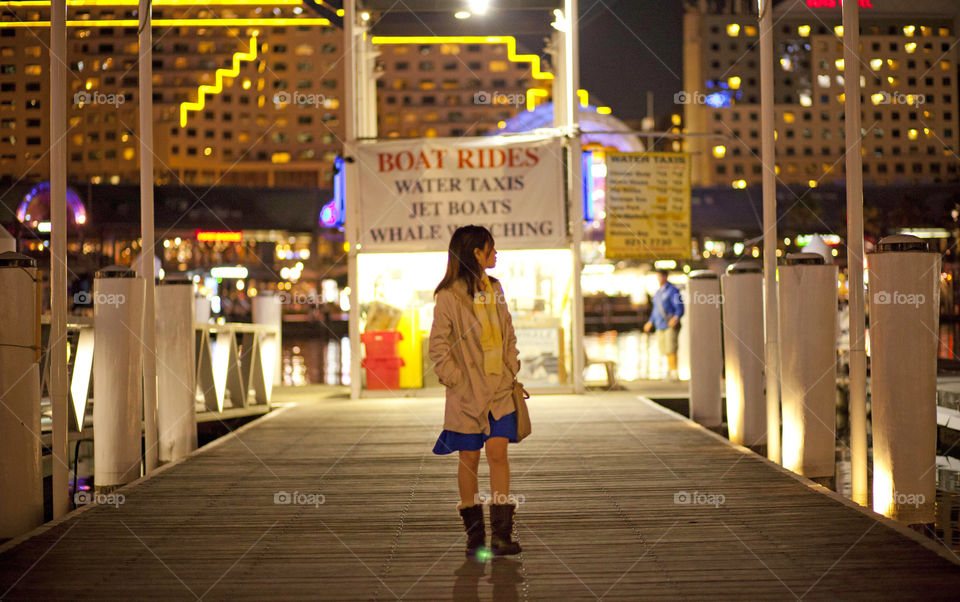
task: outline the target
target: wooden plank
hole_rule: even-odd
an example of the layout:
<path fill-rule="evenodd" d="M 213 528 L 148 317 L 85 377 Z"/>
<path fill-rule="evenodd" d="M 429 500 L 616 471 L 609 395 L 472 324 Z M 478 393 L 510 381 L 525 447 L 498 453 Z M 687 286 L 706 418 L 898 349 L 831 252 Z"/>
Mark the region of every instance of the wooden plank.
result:
<path fill-rule="evenodd" d="M 252 599 L 442 599 L 478 596 L 485 599 L 792 598 L 954 598 L 960 587 L 959 567 L 887 526 L 826 496 L 627 392 L 532 398 L 533 436 L 510 449 L 513 491 L 524 498 L 515 522 L 524 554 L 474 566 L 464 561 L 462 527 L 457 516 L 456 457 L 430 453 L 442 421 L 443 401 L 437 398 L 323 399 L 313 390 L 276 390 L 277 402 L 296 396 L 298 405 L 125 491 L 123 502 L 89 509 L 0 555 L 0 598 L 61 598 Z M 682 493 L 713 497 L 714 504 L 682 503 Z M 481 462 L 480 491 L 489 491 L 487 467 Z"/>

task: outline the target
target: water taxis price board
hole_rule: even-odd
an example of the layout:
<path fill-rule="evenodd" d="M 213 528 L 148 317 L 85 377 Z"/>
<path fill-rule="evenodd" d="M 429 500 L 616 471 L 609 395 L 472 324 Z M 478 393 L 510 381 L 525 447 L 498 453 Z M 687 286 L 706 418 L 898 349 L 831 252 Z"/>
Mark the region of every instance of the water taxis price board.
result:
<path fill-rule="evenodd" d="M 691 252 L 690 199 L 690 156 L 685 153 L 608 153 L 607 158 L 607 186 L 605 228 L 605 256 L 610 259 L 680 259 L 689 257 Z"/>

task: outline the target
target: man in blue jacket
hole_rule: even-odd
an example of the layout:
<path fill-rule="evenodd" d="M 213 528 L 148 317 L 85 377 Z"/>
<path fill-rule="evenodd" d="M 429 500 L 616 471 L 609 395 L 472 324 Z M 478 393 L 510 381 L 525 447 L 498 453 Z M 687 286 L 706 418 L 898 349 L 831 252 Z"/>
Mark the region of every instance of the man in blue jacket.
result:
<path fill-rule="evenodd" d="M 680 319 L 685 311 L 679 290 L 672 284 L 668 282 L 668 270 L 660 270 L 657 275 L 661 286 L 653 296 L 653 308 L 650 319 L 644 326 L 644 332 L 649 332 L 655 327 L 657 336 L 660 353 L 667 357 L 669 370 L 668 378 L 676 381 L 678 377 L 677 366 L 678 335 L 680 324 Z"/>

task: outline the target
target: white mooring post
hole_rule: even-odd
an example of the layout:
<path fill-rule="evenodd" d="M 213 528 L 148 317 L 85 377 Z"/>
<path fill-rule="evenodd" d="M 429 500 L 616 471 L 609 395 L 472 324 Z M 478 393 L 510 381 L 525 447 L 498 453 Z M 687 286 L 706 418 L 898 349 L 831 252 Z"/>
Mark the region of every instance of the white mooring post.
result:
<path fill-rule="evenodd" d="M 195 348 L 196 342 L 194 323 L 195 302 L 192 283 L 188 280 L 174 280 L 166 279 L 157 289 L 157 310 L 158 424 L 159 462 L 172 462 L 186 455 L 197 448 L 197 432 L 195 402 L 196 380 Z"/>
<path fill-rule="evenodd" d="M 17 537 L 43 523 L 43 478 L 41 462 L 40 415 L 39 340 L 38 273 L 35 259 L 11 252 L 0 253 L 0 403 L 0 536 L 0 540 Z"/>
<path fill-rule="evenodd" d="M 908 524 L 929 524 L 934 522 L 937 426 L 936 415 L 936 392 L 939 310 L 940 254 L 929 251 L 926 241 L 912 236 L 890 236 L 879 241 L 878 252 L 868 255 L 869 273 L 871 353 L 871 397 L 873 436 L 873 510 Z"/>
<path fill-rule="evenodd" d="M 766 443 L 766 417 L 763 390 L 764 353 L 763 324 L 763 279 L 758 262 L 743 262 L 732 266 L 721 279 L 723 299 L 723 333 L 725 369 L 727 422 L 730 441 L 747 446 L 760 446 Z"/>
<path fill-rule="evenodd" d="M 124 266 L 113 266 L 97 272 L 94 282 L 94 426 L 95 432 L 94 459 L 95 465 L 94 482 L 97 492 L 107 493 L 141 476 L 142 382 L 141 364 L 143 349 L 141 340 L 144 282 Z"/>
<path fill-rule="evenodd" d="M 815 253 L 789 254 L 779 271 L 779 301 L 783 419 L 783 466 L 806 477 L 821 480 L 821 484 L 828 485 L 835 474 L 835 462 L 837 311 L 837 268 L 833 265 L 826 265 L 822 256 Z"/>
<path fill-rule="evenodd" d="M 689 314 L 688 323 L 691 336 L 695 337 L 696 345 L 690 346 L 690 418 L 704 426 L 714 428 L 722 425 L 722 411 L 721 380 L 723 365 L 720 280 L 716 273 L 707 270 L 693 271 L 689 276 L 687 305 Z"/>

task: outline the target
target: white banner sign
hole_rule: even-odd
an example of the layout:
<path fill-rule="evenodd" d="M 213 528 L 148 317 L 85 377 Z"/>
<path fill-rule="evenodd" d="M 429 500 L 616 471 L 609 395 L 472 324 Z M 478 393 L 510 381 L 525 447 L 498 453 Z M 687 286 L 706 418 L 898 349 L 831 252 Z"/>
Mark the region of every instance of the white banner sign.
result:
<path fill-rule="evenodd" d="M 435 138 L 362 144 L 359 149 L 360 252 L 441 251 L 447 250 L 451 234 L 459 226 L 473 224 L 485 226 L 491 230 L 499 249 L 566 248 L 561 139 L 523 136 L 519 137 L 461 138 Z"/>

